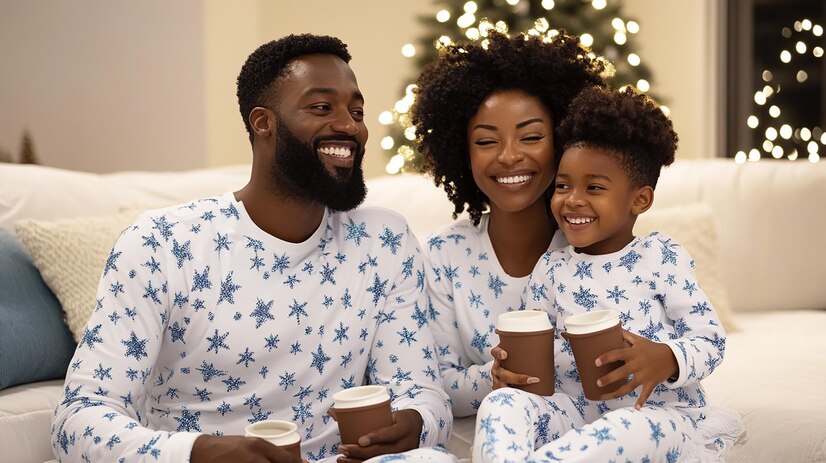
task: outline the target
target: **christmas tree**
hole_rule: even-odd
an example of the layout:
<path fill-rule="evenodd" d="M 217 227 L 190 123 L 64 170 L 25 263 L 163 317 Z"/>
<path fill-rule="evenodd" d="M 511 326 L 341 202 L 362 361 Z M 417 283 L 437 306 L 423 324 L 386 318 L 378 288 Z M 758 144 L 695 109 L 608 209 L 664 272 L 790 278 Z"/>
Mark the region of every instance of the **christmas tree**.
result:
<path fill-rule="evenodd" d="M 33 141 L 30 134 L 28 130 L 26 130 L 23 135 L 20 152 L 19 163 L 24 164 L 38 164 L 38 162 L 34 147 Z"/>
<path fill-rule="evenodd" d="M 806 18 L 778 31 L 778 41 L 764 45 L 771 48 L 770 56 L 776 57 L 774 63 L 755 63 L 765 65 L 755 80 L 757 90 L 754 95 L 754 109 L 745 122 L 753 131 L 752 146 L 745 146 L 735 154 L 735 162 L 757 161 L 764 157 L 793 160 L 807 159 L 811 162 L 819 162 L 821 145 L 826 146 L 826 134 L 820 126 L 824 117 L 820 112 L 818 103 L 823 96 L 820 85 L 823 74 L 823 27 Z"/>
<path fill-rule="evenodd" d="M 651 74 L 635 52 L 631 36 L 639 31 L 639 25 L 634 21 L 622 18 L 620 0 L 435 0 L 433 14 L 419 19 L 428 30 L 415 44 L 406 44 L 402 50 L 402 54 L 415 60 L 417 71 L 404 88 L 404 95 L 393 108 L 380 114 L 379 122 L 387 127 L 388 134 L 379 143 L 389 159 L 386 170 L 390 173 L 421 170 L 421 159 L 415 148 L 415 132 L 409 120 L 408 111 L 413 102 L 416 76 L 426 64 L 436 59 L 440 48 L 460 40 L 484 41 L 490 30 L 511 34 L 524 33 L 551 37 L 563 29 L 570 34 L 579 35 L 582 43 L 598 56 L 602 56 L 612 64 L 614 72 L 612 81 L 615 86 L 633 85 L 645 93 L 649 90 Z"/>

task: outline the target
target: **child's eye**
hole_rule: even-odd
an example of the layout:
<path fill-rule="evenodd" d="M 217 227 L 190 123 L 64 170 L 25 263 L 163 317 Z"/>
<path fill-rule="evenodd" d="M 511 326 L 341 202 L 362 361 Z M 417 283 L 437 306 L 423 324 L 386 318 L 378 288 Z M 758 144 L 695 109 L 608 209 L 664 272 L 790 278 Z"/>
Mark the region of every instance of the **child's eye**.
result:
<path fill-rule="evenodd" d="M 568 189 L 568 185 L 562 183 L 558 183 L 555 185 L 555 189 L 558 190 L 563 190 Z"/>
<path fill-rule="evenodd" d="M 605 188 L 603 186 L 599 185 L 589 185 L 588 188 L 590 190 L 605 190 Z"/>

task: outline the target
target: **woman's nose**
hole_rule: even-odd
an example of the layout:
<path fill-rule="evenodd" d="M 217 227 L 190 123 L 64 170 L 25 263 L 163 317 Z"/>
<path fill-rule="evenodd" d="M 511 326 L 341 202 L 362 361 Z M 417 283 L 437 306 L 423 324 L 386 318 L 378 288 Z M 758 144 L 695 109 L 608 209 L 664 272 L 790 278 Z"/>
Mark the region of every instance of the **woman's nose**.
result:
<path fill-rule="evenodd" d="M 512 145 L 508 143 L 504 143 L 497 159 L 501 163 L 505 165 L 513 165 L 522 160 L 524 156 L 522 152 Z"/>

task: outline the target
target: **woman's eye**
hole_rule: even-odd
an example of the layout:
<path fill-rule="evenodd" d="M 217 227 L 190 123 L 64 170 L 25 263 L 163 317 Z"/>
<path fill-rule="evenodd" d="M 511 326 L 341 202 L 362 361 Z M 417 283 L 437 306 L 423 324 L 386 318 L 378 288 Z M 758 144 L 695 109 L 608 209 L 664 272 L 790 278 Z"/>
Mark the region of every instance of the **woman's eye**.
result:
<path fill-rule="evenodd" d="M 523 138 L 523 141 L 530 142 L 536 142 L 540 141 L 546 137 L 543 135 L 535 135 L 533 136 L 528 136 Z"/>
<path fill-rule="evenodd" d="M 478 140 L 474 143 L 477 145 L 481 146 L 485 146 L 497 143 L 496 141 L 492 140 Z"/>

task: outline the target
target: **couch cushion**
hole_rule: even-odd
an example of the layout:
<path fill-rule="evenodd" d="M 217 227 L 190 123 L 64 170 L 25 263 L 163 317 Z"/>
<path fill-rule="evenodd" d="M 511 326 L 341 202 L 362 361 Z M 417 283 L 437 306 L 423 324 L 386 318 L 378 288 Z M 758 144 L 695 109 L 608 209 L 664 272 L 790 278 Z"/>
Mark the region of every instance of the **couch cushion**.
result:
<path fill-rule="evenodd" d="M 739 165 L 726 158 L 677 162 L 663 171 L 655 193 L 657 206 L 703 202 L 712 206 L 719 243 L 721 272 L 733 311 L 746 311 L 788 309 L 819 309 L 826 308 L 826 249 L 823 233 L 826 228 L 826 215 L 823 211 L 826 200 L 826 162 L 811 163 L 803 161 L 767 160 Z"/>
<path fill-rule="evenodd" d="M 73 219 L 64 219 L 53 221 L 24 220 L 17 223 L 17 232 L 20 239 L 28 250 L 43 279 L 60 301 L 66 316 L 66 321 L 76 341 L 81 339 L 84 327 L 96 305 L 96 294 L 101 275 L 113 245 L 118 236 L 135 218 L 138 213 L 130 212 L 105 216 Z"/>
<path fill-rule="evenodd" d="M 0 229 L 0 389 L 20 384 L 59 378 L 64 376 L 75 347 L 71 334 L 66 326 L 60 304 L 44 282 L 29 256 L 15 237 Z"/>
<path fill-rule="evenodd" d="M 0 461 L 20 463 L 40 463 L 54 459 L 50 438 L 51 421 L 55 408 L 63 390 L 63 380 L 54 380 L 21 385 L 0 391 L 0 450 Z"/>
<path fill-rule="evenodd" d="M 635 235 L 639 236 L 655 231 L 659 231 L 671 237 L 684 247 L 695 261 L 695 273 L 698 283 L 712 304 L 726 332 L 736 331 L 736 327 L 730 306 L 726 289 L 722 281 L 719 266 L 718 252 L 719 248 L 712 209 L 707 203 L 700 203 L 663 207 L 658 207 L 655 199 L 655 206 L 649 211 L 639 216 L 634 228 Z"/>
<path fill-rule="evenodd" d="M 0 228 L 14 232 L 14 224 L 21 219 L 49 220 L 117 213 L 121 207 L 135 205 L 157 207 L 168 204 L 176 204 L 195 199 L 241 189 L 249 179 L 250 165 L 238 165 L 179 171 L 155 172 L 122 172 L 107 174 L 95 174 L 42 166 L 0 163 Z"/>

